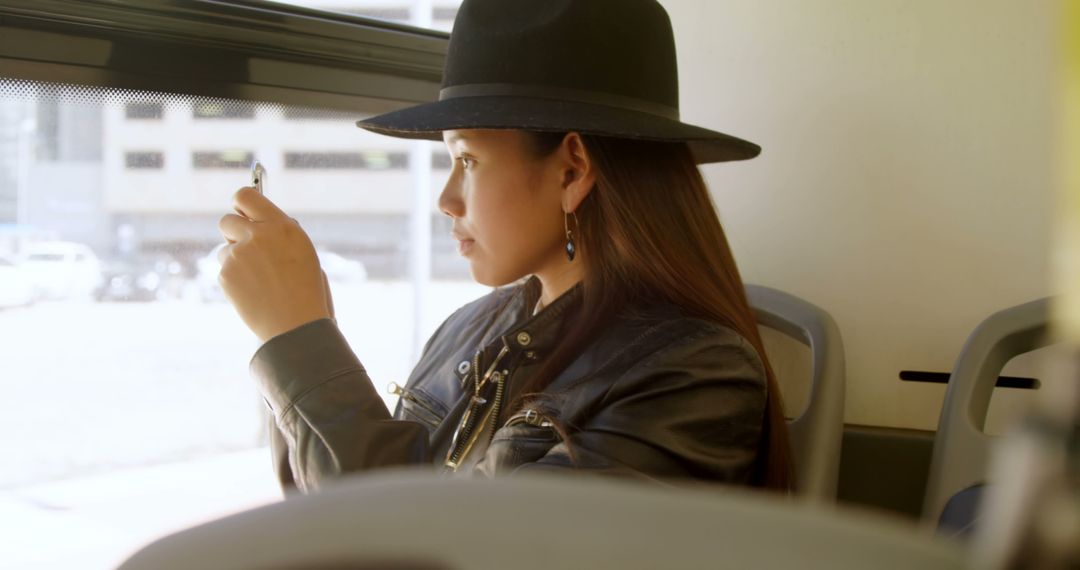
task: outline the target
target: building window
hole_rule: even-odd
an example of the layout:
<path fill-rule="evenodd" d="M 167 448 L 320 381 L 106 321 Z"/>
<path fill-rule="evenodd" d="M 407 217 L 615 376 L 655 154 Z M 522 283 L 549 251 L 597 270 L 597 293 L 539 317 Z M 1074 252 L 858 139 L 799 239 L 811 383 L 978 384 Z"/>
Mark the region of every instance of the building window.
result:
<path fill-rule="evenodd" d="M 197 119 L 253 119 L 255 116 L 255 106 L 249 103 L 229 101 L 206 100 L 193 102 L 193 116 Z"/>
<path fill-rule="evenodd" d="M 440 21 L 454 21 L 456 17 L 458 9 L 455 7 L 435 7 L 433 10 L 433 20 Z"/>
<path fill-rule="evenodd" d="M 164 106 L 162 102 L 141 101 L 126 102 L 125 109 L 125 118 L 130 119 L 157 120 L 163 119 L 164 110 Z"/>
<path fill-rule="evenodd" d="M 445 152 L 437 152 L 432 153 L 432 168 L 438 170 L 450 170 L 452 167 L 452 163 L 450 155 Z"/>
<path fill-rule="evenodd" d="M 360 113 L 326 109 L 288 106 L 284 108 L 283 117 L 287 120 L 338 120 L 354 122 L 362 118 Z"/>
<path fill-rule="evenodd" d="M 358 7 L 354 8 L 334 7 L 326 10 L 377 19 L 404 22 L 411 20 L 410 9 L 407 7 Z"/>
<path fill-rule="evenodd" d="M 164 153 L 153 151 L 135 151 L 135 152 L 125 152 L 125 167 L 128 169 L 162 169 L 164 166 Z"/>
<path fill-rule="evenodd" d="M 359 152 L 285 152 L 285 167 L 291 169 L 350 169 L 373 170 L 387 170 L 406 169 L 408 165 L 408 156 L 407 152 L 374 150 Z"/>
<path fill-rule="evenodd" d="M 248 151 L 230 150 L 228 151 L 211 151 L 197 152 L 193 153 L 193 166 L 197 169 L 243 169 L 250 168 L 254 158 L 254 153 Z"/>

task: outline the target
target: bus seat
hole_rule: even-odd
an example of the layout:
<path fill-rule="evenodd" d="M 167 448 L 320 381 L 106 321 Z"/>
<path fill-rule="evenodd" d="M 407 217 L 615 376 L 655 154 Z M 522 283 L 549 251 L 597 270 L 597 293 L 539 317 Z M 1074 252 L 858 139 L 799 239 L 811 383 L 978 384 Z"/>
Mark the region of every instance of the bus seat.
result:
<path fill-rule="evenodd" d="M 491 479 L 444 477 L 429 471 L 389 471 L 345 477 L 313 494 L 301 495 L 195 526 L 158 539 L 133 554 L 119 566 L 119 570 L 160 570 L 206 568 L 281 570 L 288 568 L 335 569 L 484 569 L 613 568 L 639 570 L 662 568 L 696 568 L 909 569 L 938 570 L 966 568 L 964 551 L 953 542 L 918 532 L 918 526 L 901 518 L 816 504 L 800 505 L 774 494 L 749 492 L 735 488 L 661 486 L 595 476 L 527 475 Z"/>
<path fill-rule="evenodd" d="M 932 525 L 939 526 L 946 504 L 956 495 L 967 490 L 978 489 L 985 481 L 991 437 L 983 432 L 993 390 L 1004 367 L 1014 357 L 1052 344 L 1048 329 L 1051 298 L 1044 298 L 997 312 L 978 325 L 968 338 L 956 362 L 948 383 L 934 444 L 922 514 L 923 520 Z M 945 526 L 970 530 L 970 526 L 950 519 Z M 976 509 L 970 506 L 960 512 L 974 513 Z"/>
<path fill-rule="evenodd" d="M 846 373 L 843 343 L 839 329 L 830 314 L 815 305 L 782 291 L 759 285 L 747 284 L 746 289 L 750 304 L 756 313 L 759 324 L 775 330 L 810 347 L 812 368 L 808 405 L 800 416 L 788 421 L 794 459 L 798 495 L 812 501 L 834 502 L 836 498 L 843 427 Z"/>

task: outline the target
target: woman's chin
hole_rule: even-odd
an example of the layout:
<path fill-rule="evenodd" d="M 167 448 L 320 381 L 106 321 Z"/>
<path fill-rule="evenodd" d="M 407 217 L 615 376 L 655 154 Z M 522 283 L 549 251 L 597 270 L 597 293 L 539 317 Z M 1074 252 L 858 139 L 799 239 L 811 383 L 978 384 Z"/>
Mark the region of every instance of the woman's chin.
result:
<path fill-rule="evenodd" d="M 483 267 L 474 261 L 470 261 L 470 273 L 473 280 L 479 284 L 489 287 L 499 287 L 516 282 L 523 276 L 521 275 L 514 275 L 504 272 L 493 271 L 489 268 Z"/>
<path fill-rule="evenodd" d="M 494 279 L 488 274 L 480 273 L 473 271 L 472 276 L 473 280 L 479 284 L 489 287 L 498 287 L 506 284 L 507 283 L 500 280 Z"/>

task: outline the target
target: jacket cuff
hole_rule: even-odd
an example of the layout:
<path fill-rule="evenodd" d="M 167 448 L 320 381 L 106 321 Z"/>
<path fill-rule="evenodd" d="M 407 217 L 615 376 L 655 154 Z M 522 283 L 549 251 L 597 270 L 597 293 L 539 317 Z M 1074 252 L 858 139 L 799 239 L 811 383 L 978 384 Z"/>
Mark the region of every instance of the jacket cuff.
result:
<path fill-rule="evenodd" d="M 279 417 L 293 404 L 315 387 L 346 372 L 358 370 L 364 372 L 363 367 L 333 320 L 324 318 L 303 325 L 268 340 L 256 351 L 249 364 L 249 370 L 270 407 Z"/>

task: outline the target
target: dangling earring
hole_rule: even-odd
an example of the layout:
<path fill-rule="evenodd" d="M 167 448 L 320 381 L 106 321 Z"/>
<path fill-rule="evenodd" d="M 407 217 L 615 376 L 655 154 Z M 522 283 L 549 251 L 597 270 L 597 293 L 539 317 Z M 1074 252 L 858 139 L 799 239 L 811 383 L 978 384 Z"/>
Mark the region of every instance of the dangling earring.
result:
<path fill-rule="evenodd" d="M 565 249 L 567 254 L 568 260 L 572 262 L 574 259 L 576 252 L 572 233 L 569 227 L 568 219 L 571 214 L 574 216 L 575 224 L 579 229 L 580 227 L 576 214 L 576 212 L 570 212 L 568 213 L 564 212 L 564 225 L 566 233 L 567 241 Z"/>

